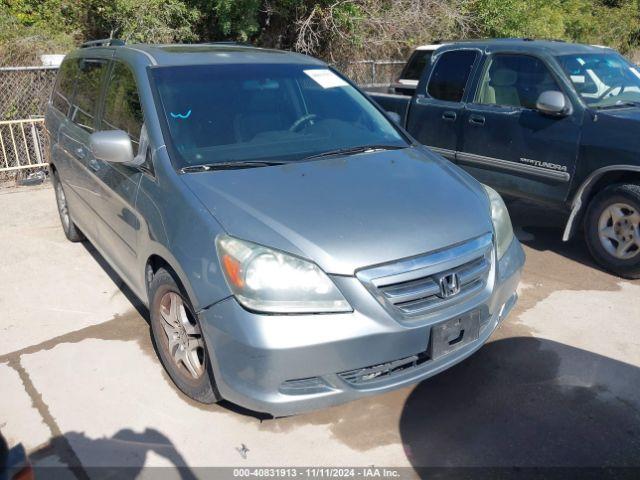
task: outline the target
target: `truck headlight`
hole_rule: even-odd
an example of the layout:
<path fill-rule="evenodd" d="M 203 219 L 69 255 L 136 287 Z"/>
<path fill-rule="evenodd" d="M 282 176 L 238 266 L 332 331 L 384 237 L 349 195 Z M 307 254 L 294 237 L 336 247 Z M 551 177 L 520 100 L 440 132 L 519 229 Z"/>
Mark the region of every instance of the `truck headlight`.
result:
<path fill-rule="evenodd" d="M 487 185 L 483 185 L 487 193 L 491 206 L 491 214 L 495 232 L 496 240 L 497 256 L 500 260 L 509 247 L 514 237 L 513 229 L 508 211 L 502 197 L 493 189 Z"/>
<path fill-rule="evenodd" d="M 273 313 L 315 313 L 348 312 L 353 310 L 332 281 L 318 266 L 313 263 L 285 253 L 226 235 L 219 235 L 216 240 L 217 251 L 223 273 L 230 288 L 239 302 L 248 309 L 260 312 Z"/>

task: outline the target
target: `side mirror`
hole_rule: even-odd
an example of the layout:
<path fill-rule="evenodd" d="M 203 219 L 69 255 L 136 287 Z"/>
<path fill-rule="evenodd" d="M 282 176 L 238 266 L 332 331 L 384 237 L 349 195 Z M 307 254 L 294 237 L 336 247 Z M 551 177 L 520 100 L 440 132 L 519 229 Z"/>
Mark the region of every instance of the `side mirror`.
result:
<path fill-rule="evenodd" d="M 544 114 L 558 117 L 565 116 L 569 113 L 570 107 L 566 97 L 561 91 L 544 91 L 539 95 L 536 105 L 538 111 Z"/>
<path fill-rule="evenodd" d="M 134 165 L 134 157 L 132 143 L 127 133 L 122 130 L 107 130 L 96 132 L 90 135 L 90 148 L 95 158 L 112 163 L 129 164 Z"/>
<path fill-rule="evenodd" d="M 396 124 L 401 125 L 402 120 L 400 115 L 396 112 L 390 111 L 386 111 L 387 114 Z"/>

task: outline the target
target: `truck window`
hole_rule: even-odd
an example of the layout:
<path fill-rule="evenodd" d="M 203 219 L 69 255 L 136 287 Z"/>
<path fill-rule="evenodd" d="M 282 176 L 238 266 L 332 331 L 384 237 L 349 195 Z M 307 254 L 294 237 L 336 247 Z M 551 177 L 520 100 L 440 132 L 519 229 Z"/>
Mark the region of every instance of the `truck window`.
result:
<path fill-rule="evenodd" d="M 111 72 L 107 86 L 105 96 L 105 102 L 101 128 L 103 130 L 122 130 L 128 133 L 134 145 L 134 152 L 138 144 L 143 121 L 143 116 L 138 91 L 133 72 L 124 64 L 120 62 L 116 62 Z"/>
<path fill-rule="evenodd" d="M 419 80 L 422 73 L 431 59 L 433 52 L 432 50 L 416 50 L 410 57 L 399 78 L 405 80 Z"/>
<path fill-rule="evenodd" d="M 427 92 L 432 97 L 436 99 L 453 102 L 459 102 L 462 100 L 469 77 L 477 55 L 476 51 L 466 50 L 460 50 L 443 53 L 438 59 L 433 72 L 429 81 Z"/>
<path fill-rule="evenodd" d="M 78 72 L 78 59 L 67 59 L 63 61 L 59 71 L 56 85 L 52 97 L 52 104 L 54 107 L 65 115 L 68 115 L 76 79 Z"/>
<path fill-rule="evenodd" d="M 497 55 L 490 59 L 489 63 L 485 69 L 477 94 L 476 103 L 491 105 L 509 106 L 534 109 L 538 98 L 542 92 L 552 90 L 561 91 L 560 87 L 543 61 L 533 56 L 506 54 L 504 55 Z"/>
<path fill-rule="evenodd" d="M 91 60 L 85 59 L 80 61 L 79 68 L 79 73 L 72 108 L 71 120 L 86 131 L 91 132 L 95 131 L 95 116 L 103 77 L 105 70 L 106 62 L 101 60 Z"/>

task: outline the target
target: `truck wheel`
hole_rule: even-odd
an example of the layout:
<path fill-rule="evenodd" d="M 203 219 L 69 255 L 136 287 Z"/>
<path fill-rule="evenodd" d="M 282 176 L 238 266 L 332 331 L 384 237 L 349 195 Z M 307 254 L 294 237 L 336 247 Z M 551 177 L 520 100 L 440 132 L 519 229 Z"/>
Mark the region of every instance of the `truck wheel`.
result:
<path fill-rule="evenodd" d="M 58 175 L 57 171 L 54 171 L 52 178 L 56 199 L 57 207 L 63 230 L 67 239 L 72 242 L 79 242 L 85 240 L 85 237 L 75 224 L 71 216 L 63 186 Z"/>
<path fill-rule="evenodd" d="M 189 301 L 181 291 L 173 277 L 167 270 L 160 268 L 154 275 L 149 287 L 151 324 L 154 343 L 163 366 L 177 387 L 190 398 L 205 404 L 212 404 L 220 400 L 213 376 L 203 336 L 196 316 Z"/>
<path fill-rule="evenodd" d="M 585 220 L 585 234 L 588 247 L 595 260 L 604 268 L 624 278 L 636 279 L 640 277 L 640 185 L 630 184 L 619 184 L 608 187 L 598 194 L 590 203 Z"/>

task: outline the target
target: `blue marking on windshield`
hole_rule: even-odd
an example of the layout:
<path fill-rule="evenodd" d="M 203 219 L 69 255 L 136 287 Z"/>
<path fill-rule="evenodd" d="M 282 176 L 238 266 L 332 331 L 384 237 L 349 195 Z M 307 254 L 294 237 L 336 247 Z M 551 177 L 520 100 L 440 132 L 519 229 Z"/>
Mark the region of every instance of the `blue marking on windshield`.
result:
<path fill-rule="evenodd" d="M 177 119 L 188 119 L 191 114 L 191 109 L 189 109 L 185 114 L 175 113 L 171 112 L 170 114 L 172 118 Z"/>

